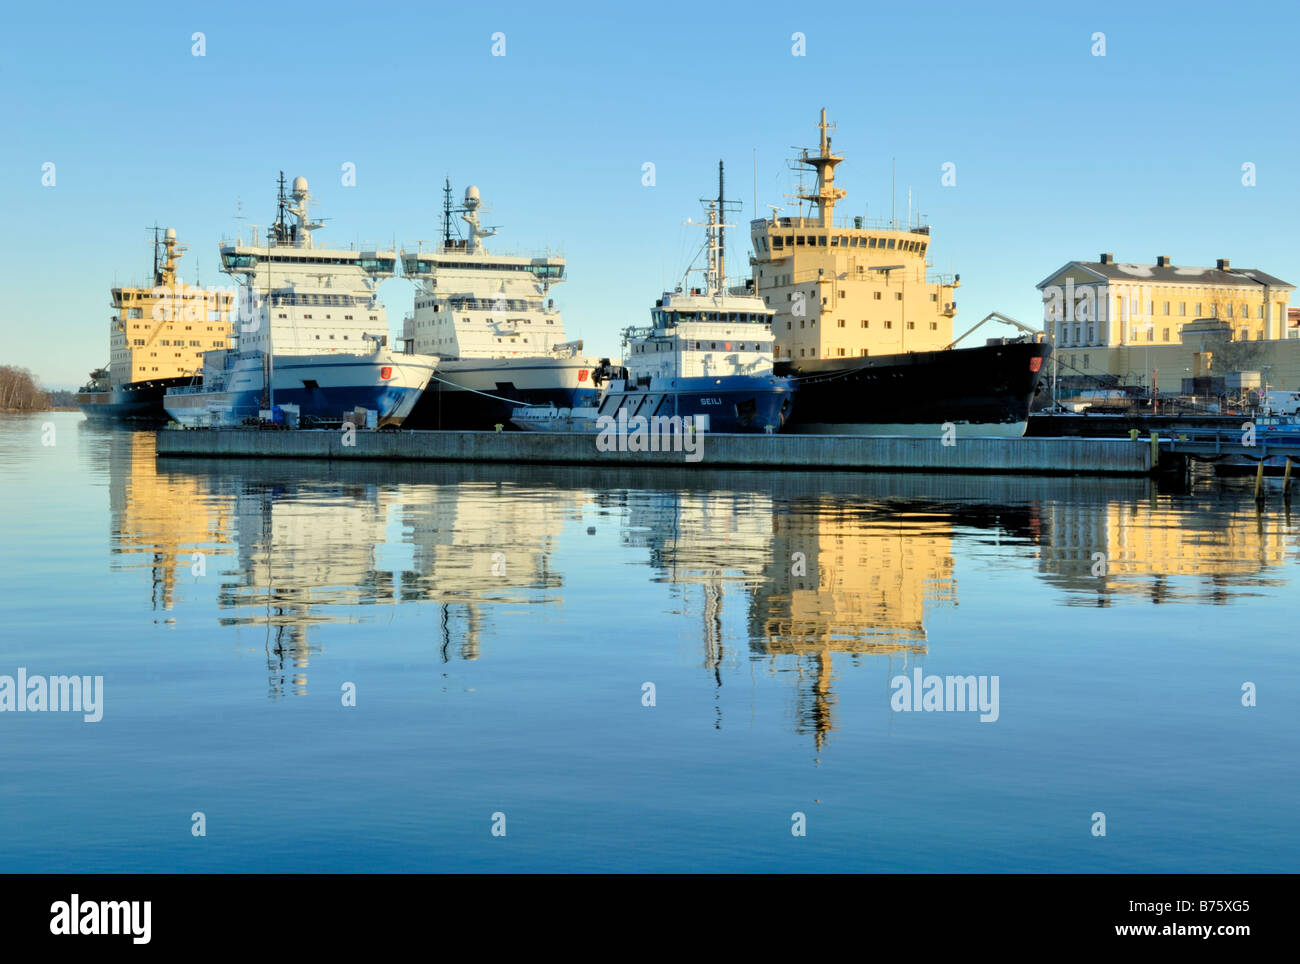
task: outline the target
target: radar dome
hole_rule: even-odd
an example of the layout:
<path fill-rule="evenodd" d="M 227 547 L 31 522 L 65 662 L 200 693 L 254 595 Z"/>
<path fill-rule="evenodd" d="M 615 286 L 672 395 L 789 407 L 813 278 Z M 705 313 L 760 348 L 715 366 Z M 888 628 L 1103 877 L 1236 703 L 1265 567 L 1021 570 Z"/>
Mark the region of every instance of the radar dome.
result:
<path fill-rule="evenodd" d="M 464 198 L 465 204 L 470 207 L 475 207 L 480 201 L 479 189 L 475 185 L 471 185 L 466 188 Z"/>
<path fill-rule="evenodd" d="M 307 193 L 308 187 L 307 178 L 300 176 L 294 178 L 292 189 L 293 193 Z"/>
<path fill-rule="evenodd" d="M 168 241 L 175 241 L 176 237 L 176 233 L 175 229 L 170 227 L 165 230 L 165 239 Z"/>

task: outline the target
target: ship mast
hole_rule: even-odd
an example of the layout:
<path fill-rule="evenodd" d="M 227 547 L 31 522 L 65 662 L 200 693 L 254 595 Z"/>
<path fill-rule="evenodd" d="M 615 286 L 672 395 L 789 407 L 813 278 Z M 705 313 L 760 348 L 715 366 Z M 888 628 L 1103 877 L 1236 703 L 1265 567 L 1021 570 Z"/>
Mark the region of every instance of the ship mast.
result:
<path fill-rule="evenodd" d="M 724 162 L 719 160 L 718 194 L 716 199 L 700 199 L 702 203 L 707 205 L 708 219 L 706 226 L 707 234 L 707 266 L 705 282 L 710 293 L 725 294 L 725 228 L 729 226 L 724 219 L 728 210 L 741 210 L 741 203 L 725 199 Z"/>
<path fill-rule="evenodd" d="M 827 124 L 826 110 L 822 107 L 819 126 L 820 130 L 819 154 L 811 156 L 806 148 L 798 161 L 816 171 L 816 192 L 796 195 L 799 199 L 811 202 L 821 227 L 833 227 L 832 216 L 834 204 L 846 195 L 845 190 L 834 187 L 834 168 L 845 159 L 831 153 L 831 140 L 827 133 L 836 126 Z"/>
<path fill-rule="evenodd" d="M 723 160 L 719 160 L 718 215 L 718 243 L 716 265 L 716 290 L 721 292 L 725 283 L 725 224 L 724 207 L 725 201 Z"/>

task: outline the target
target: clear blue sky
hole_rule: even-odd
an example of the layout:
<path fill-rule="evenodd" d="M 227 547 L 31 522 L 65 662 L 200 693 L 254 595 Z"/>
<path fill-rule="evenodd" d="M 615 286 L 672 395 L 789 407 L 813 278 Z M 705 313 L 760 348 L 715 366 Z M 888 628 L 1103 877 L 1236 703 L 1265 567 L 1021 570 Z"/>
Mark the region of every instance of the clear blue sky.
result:
<path fill-rule="evenodd" d="M 325 241 L 435 238 L 443 177 L 480 187 L 503 248 L 563 248 L 570 279 L 555 292 L 570 332 L 595 353 L 614 353 L 620 328 L 644 322 L 649 304 L 684 269 L 698 239 L 682 219 L 700 217 L 699 197 L 715 190 L 717 160 L 726 159 L 742 225 L 753 215 L 753 156 L 758 154 L 757 209 L 784 202 L 793 182 L 783 162 L 795 145 L 813 144 L 819 107 L 836 123 L 844 212 L 888 216 L 891 158 L 896 158 L 900 217 L 908 190 L 932 225 L 935 270 L 960 272 L 958 332 L 995 308 L 1034 324 L 1042 315 L 1034 285 L 1062 263 L 1112 250 L 1120 261 L 1207 264 L 1225 256 L 1296 283 L 1300 276 L 1294 43 L 1300 18 L 1294 6 L 1097 4 L 1060 9 L 1052 5 L 793 3 L 517 4 L 225 3 L 193 6 L 71 3 L 8 9 L 0 39 L 1 362 L 29 366 L 49 387 L 73 387 L 107 358 L 108 288 L 145 277 L 151 261 L 147 224 L 171 225 L 192 245 L 182 276 L 218 284 L 216 242 L 235 228 L 236 197 L 252 223 L 270 220 L 277 172 L 308 177 L 327 223 Z M 382 288 L 394 330 L 411 301 L 411 286 L 397 279 Z M 733 268 L 747 256 L 747 233 L 737 230 L 729 247 Z M 340 186 L 342 163 L 356 164 L 357 187 Z M 957 186 L 939 186 L 943 163 L 956 164 Z M 806 34 L 806 57 L 791 56 L 791 34 Z M 1241 186 L 1244 162 L 1256 164 L 1257 187 Z M 206 56 L 191 56 L 193 32 L 206 34 Z M 492 57 L 492 33 L 506 34 L 506 56 Z M 645 161 L 656 163 L 656 187 L 640 183 Z M 56 164 L 56 186 L 40 185 L 46 161 Z M 1105 32 L 1106 56 L 1091 55 L 1096 31 Z"/>

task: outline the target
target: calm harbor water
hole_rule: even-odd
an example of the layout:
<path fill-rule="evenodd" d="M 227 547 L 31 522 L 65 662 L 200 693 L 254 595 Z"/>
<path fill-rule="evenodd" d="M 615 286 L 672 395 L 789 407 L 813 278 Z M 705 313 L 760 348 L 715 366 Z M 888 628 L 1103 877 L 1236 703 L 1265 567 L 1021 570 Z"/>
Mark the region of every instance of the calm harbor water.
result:
<path fill-rule="evenodd" d="M 1247 484 L 1206 481 L 1176 494 L 1140 481 L 481 466 L 156 460 L 152 433 L 101 429 L 65 414 L 0 417 L 1 571 L 0 674 L 103 676 L 103 720 L 88 724 L 76 713 L 0 712 L 0 868 L 6 871 L 828 870 L 833 871 L 1296 871 L 1300 694 L 1297 527 L 1276 497 L 1257 513 Z M 891 679 L 921 673 L 998 678 L 997 719 L 981 723 L 979 712 L 891 710 Z M 1257 686 L 1257 706 L 1242 706 L 1244 683 Z M 207 836 L 193 836 L 193 814 L 203 813 Z M 1106 836 L 1093 835 L 1095 813 L 1105 813 Z"/>

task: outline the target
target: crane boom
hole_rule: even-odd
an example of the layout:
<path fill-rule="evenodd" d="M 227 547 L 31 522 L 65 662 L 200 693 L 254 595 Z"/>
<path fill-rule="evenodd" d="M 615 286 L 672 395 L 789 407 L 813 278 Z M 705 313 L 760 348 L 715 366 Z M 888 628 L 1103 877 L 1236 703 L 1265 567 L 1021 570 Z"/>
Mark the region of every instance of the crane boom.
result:
<path fill-rule="evenodd" d="M 1010 325 L 1028 334 L 1035 336 L 1041 336 L 1045 333 L 1040 329 L 1036 329 L 1022 323 L 1015 319 L 996 311 L 988 314 L 971 328 L 945 346 L 943 350 L 953 349 L 956 344 L 971 334 L 983 325 L 991 320 L 996 320 Z"/>

